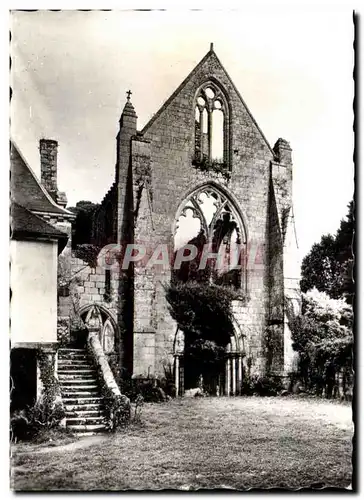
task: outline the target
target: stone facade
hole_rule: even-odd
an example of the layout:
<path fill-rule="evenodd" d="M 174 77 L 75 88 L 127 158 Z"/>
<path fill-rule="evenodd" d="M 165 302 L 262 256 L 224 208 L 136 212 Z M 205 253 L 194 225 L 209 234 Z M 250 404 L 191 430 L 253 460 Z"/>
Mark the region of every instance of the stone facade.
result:
<path fill-rule="evenodd" d="M 261 374 L 271 370 L 280 375 L 286 375 L 291 371 L 292 350 L 286 310 L 287 298 L 299 309 L 299 267 L 295 266 L 297 246 L 294 237 L 294 222 L 292 204 L 292 163 L 290 143 L 281 139 L 271 148 L 212 48 L 209 52 L 141 131 L 137 131 L 137 116 L 129 97 L 120 119 L 120 128 L 116 141 L 117 156 L 115 180 L 94 217 L 92 240 L 99 248 L 114 243 L 123 246 L 128 243 L 142 243 L 150 252 L 163 243 L 173 249 L 177 215 L 189 195 L 199 189 L 210 186 L 228 200 L 243 228 L 248 262 L 242 274 L 241 287 L 248 299 L 243 302 L 235 301 L 233 306 L 237 329 L 228 347 L 232 355 L 230 368 L 241 377 L 240 363 Z M 86 268 L 79 272 L 74 288 L 77 292 L 81 312 L 95 304 L 110 317 L 115 328 L 115 355 L 120 369 L 125 368 L 135 376 L 163 376 L 165 366 L 174 362 L 177 326 L 169 314 L 163 286 L 171 281 L 171 271 L 161 267 L 135 266 L 124 271 L 116 263 L 108 276 L 103 265 L 94 269 Z M 210 86 L 214 89 L 224 110 L 223 169 L 196 168 L 196 119 L 195 115 L 197 96 Z M 271 366 L 267 365 L 265 338 L 269 326 L 274 330 L 279 346 Z M 210 131 L 201 135 L 205 154 L 210 154 L 207 143 Z M 112 290 L 105 298 L 106 279 Z M 74 272 L 82 263 L 72 260 Z"/>

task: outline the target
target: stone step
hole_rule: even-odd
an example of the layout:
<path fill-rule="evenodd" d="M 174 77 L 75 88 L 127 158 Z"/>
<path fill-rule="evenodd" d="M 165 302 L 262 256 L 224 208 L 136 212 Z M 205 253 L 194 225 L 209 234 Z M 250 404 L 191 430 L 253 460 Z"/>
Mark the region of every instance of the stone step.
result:
<path fill-rule="evenodd" d="M 74 424 L 76 425 L 71 425 L 67 426 L 67 428 L 73 431 L 78 432 L 84 432 L 88 433 L 97 432 L 101 432 L 105 430 L 105 426 L 104 424 L 86 425 Z"/>
<path fill-rule="evenodd" d="M 90 363 L 93 358 L 88 357 L 90 356 L 83 355 L 81 356 L 74 357 L 64 356 L 58 356 L 58 362 L 66 362 L 73 363 L 73 362 L 77 363 L 81 362 L 85 362 Z"/>
<path fill-rule="evenodd" d="M 91 425 L 104 424 L 105 422 L 105 418 L 104 416 L 98 417 L 100 416 L 91 417 L 93 416 L 78 416 L 74 417 L 66 417 L 66 426 L 68 427 L 71 425 Z"/>
<path fill-rule="evenodd" d="M 83 432 L 77 431 L 77 437 L 87 437 L 91 436 L 96 435 L 101 432 L 103 431 L 93 432 L 95 431 Z"/>
<path fill-rule="evenodd" d="M 73 386 L 78 386 L 76 387 L 83 386 L 83 385 L 89 387 L 89 386 L 93 386 L 99 388 L 97 379 L 95 377 L 86 379 L 83 376 L 82 378 L 72 379 L 59 379 L 59 382 L 61 386 L 67 388 L 68 386 L 72 387 Z"/>
<path fill-rule="evenodd" d="M 73 410 L 73 411 L 66 410 L 65 414 L 67 419 L 72 418 L 94 417 L 100 417 L 104 418 L 105 417 L 105 413 L 104 409 L 103 409 L 100 404 L 100 409 L 94 410 L 86 410 L 81 407 L 83 409 L 78 408 Z"/>
<path fill-rule="evenodd" d="M 92 369 L 97 372 L 95 368 L 85 363 L 81 363 L 83 364 L 63 364 L 59 366 L 57 371 L 61 372 L 73 370 L 74 373 L 78 373 L 82 370 L 92 370 Z"/>
<path fill-rule="evenodd" d="M 91 367 L 93 367 L 93 365 L 90 360 L 84 359 L 59 359 L 58 362 L 58 366 L 72 366 L 79 367 L 83 365 L 85 365 L 90 368 Z"/>
<path fill-rule="evenodd" d="M 59 353 L 58 355 L 58 359 L 61 360 L 81 360 L 85 359 L 88 360 L 90 359 L 90 355 L 88 353 L 78 354 L 65 354 Z"/>
<path fill-rule="evenodd" d="M 72 354 L 70 357 L 67 353 L 67 355 L 61 354 L 62 355 L 58 355 L 58 359 L 62 361 L 66 360 L 71 361 L 87 360 L 88 361 L 90 360 L 90 356 L 87 354 Z"/>
<path fill-rule="evenodd" d="M 82 390 L 84 391 L 76 390 L 68 390 L 66 391 L 61 391 L 62 397 L 63 399 L 72 398 L 77 399 L 77 397 L 92 398 L 99 397 L 99 392 L 97 391 L 92 391 Z"/>
<path fill-rule="evenodd" d="M 77 369 L 71 369 L 71 367 L 66 367 L 68 368 L 63 368 L 59 369 L 58 367 L 58 374 L 60 374 L 64 376 L 69 375 L 73 375 L 71 376 L 86 374 L 84 375 L 90 374 L 94 374 L 98 371 L 94 368 L 81 369 L 75 368 Z"/>
<path fill-rule="evenodd" d="M 90 390 L 99 390 L 99 388 L 98 384 L 92 381 L 90 382 L 92 383 L 81 384 L 65 382 L 67 383 L 61 383 L 61 391 L 66 391 L 75 389 L 76 390 L 83 390 L 81 389 Z"/>
<path fill-rule="evenodd" d="M 105 409 L 101 395 L 100 387 L 98 383 L 98 372 L 92 362 L 86 349 L 68 348 L 59 349 L 58 356 L 58 377 L 60 384 L 62 399 L 65 407 L 66 415 L 66 427 L 80 435 L 91 435 L 105 430 Z"/>
<path fill-rule="evenodd" d="M 84 352 L 87 350 L 84 348 L 69 348 L 63 347 L 58 350 L 61 352 Z"/>
<path fill-rule="evenodd" d="M 101 401 L 100 403 L 91 403 L 72 404 L 67 403 L 64 407 L 67 414 L 68 411 L 70 413 L 83 411 L 84 412 L 100 412 L 104 410 L 104 406 Z"/>
<path fill-rule="evenodd" d="M 62 373 L 58 373 L 58 379 L 60 382 L 81 380 L 79 379 L 85 380 L 97 380 L 97 375 L 95 372 L 85 373 L 81 373 L 75 372 L 71 374 L 65 374 L 61 372 Z"/>
<path fill-rule="evenodd" d="M 88 356 L 89 354 L 90 353 L 86 350 L 74 351 L 70 351 L 59 349 L 58 352 L 58 356 Z"/>
<path fill-rule="evenodd" d="M 62 399 L 65 405 L 80 405 L 91 404 L 89 405 L 98 404 L 102 404 L 103 400 L 103 399 L 100 395 L 88 397 L 89 396 L 74 396 L 72 393 L 70 397 L 64 396 L 62 396 Z"/>

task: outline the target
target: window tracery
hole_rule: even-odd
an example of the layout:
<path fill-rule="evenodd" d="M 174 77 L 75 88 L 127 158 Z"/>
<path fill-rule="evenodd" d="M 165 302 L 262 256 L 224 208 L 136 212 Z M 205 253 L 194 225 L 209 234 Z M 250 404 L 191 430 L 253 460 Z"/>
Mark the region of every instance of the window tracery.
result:
<path fill-rule="evenodd" d="M 195 245 L 198 249 L 198 258 L 190 262 L 183 262 L 180 271 L 176 271 L 176 277 L 182 281 L 193 280 L 201 281 L 207 279 L 217 284 L 225 284 L 240 288 L 244 285 L 246 246 L 246 235 L 242 221 L 232 202 L 214 186 L 208 185 L 200 188 L 188 197 L 177 215 L 177 221 L 174 242 L 175 252 L 186 245 Z M 224 256 L 224 262 L 219 261 L 209 262 L 205 269 L 200 269 L 199 262 L 203 249 L 208 244 L 209 252 Z"/>
<path fill-rule="evenodd" d="M 198 165 L 213 166 L 213 165 L 228 168 L 229 162 L 229 148 L 228 144 L 229 130 L 229 115 L 228 104 L 222 91 L 217 85 L 212 82 L 208 82 L 199 89 L 196 97 L 195 106 L 195 141 L 194 164 Z"/>

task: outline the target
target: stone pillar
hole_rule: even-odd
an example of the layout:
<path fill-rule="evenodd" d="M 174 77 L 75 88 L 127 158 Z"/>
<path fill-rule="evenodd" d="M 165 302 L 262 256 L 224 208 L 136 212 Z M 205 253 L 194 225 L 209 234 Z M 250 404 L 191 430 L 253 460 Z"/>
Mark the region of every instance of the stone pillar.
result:
<path fill-rule="evenodd" d="M 231 367 L 231 360 L 229 356 L 226 361 L 226 369 L 225 386 L 225 390 L 226 396 L 230 396 L 230 389 L 231 381 L 230 383 Z"/>
<path fill-rule="evenodd" d="M 55 353 L 54 364 L 54 375 L 57 380 L 58 380 L 58 349 Z"/>
<path fill-rule="evenodd" d="M 179 395 L 179 378 L 180 378 L 179 355 L 175 355 L 175 379 L 176 397 L 180 396 Z"/>
<path fill-rule="evenodd" d="M 232 358 L 231 366 L 232 364 L 232 395 L 235 396 L 236 394 L 236 359 L 234 355 Z"/>
<path fill-rule="evenodd" d="M 37 373 L 36 392 L 36 398 L 38 402 L 40 400 L 44 390 L 44 386 L 42 381 L 40 365 L 39 360 L 38 358 L 37 363 Z"/>
<path fill-rule="evenodd" d="M 238 357 L 238 394 L 241 395 L 242 393 L 242 357 L 240 354 Z"/>

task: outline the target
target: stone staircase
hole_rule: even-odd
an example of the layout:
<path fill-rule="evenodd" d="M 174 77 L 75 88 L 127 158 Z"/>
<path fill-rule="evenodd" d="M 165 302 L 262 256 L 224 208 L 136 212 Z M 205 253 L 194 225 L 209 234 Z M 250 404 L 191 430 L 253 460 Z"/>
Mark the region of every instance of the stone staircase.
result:
<path fill-rule="evenodd" d="M 88 435 L 97 433 L 105 430 L 105 411 L 96 369 L 93 365 L 88 353 L 86 349 L 74 348 L 61 348 L 58 352 L 58 377 L 60 385 L 62 398 L 66 413 L 66 427 L 79 435 Z"/>

